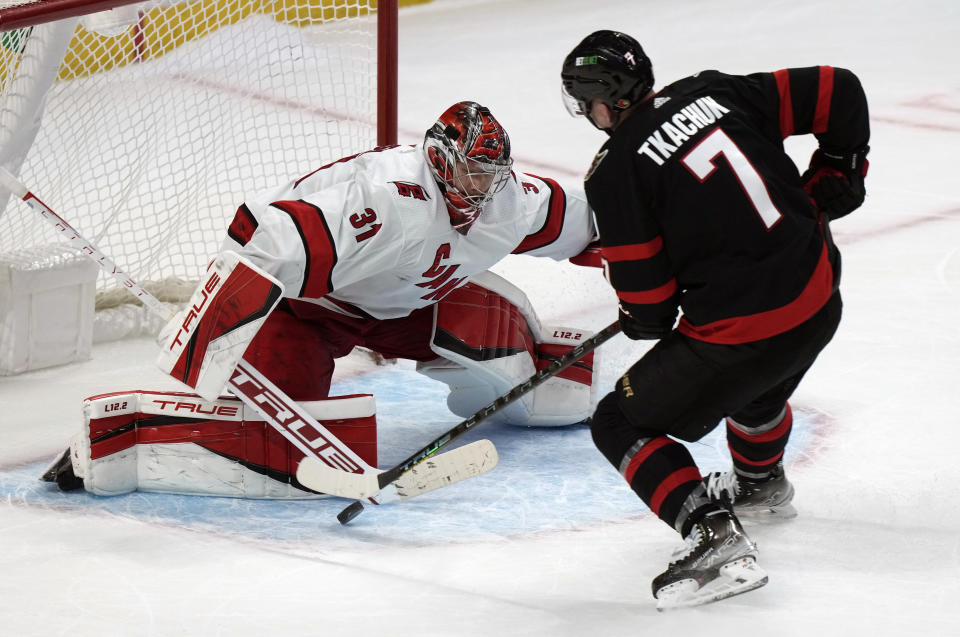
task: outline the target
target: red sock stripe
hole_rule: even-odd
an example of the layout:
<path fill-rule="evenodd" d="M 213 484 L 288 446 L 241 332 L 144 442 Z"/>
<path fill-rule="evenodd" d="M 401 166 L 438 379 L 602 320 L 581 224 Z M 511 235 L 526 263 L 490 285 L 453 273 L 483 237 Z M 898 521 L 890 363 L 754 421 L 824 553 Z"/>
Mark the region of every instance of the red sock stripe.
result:
<path fill-rule="evenodd" d="M 784 417 L 777 426 L 770 430 L 761 434 L 753 435 L 747 433 L 736 427 L 731 426 L 728 420 L 727 427 L 728 432 L 732 433 L 737 437 L 751 443 L 764 443 L 773 441 L 782 437 L 788 433 L 792 426 L 792 412 L 788 404 Z"/>
<path fill-rule="evenodd" d="M 628 484 L 632 483 L 633 477 L 640 466 L 652 453 L 665 446 L 671 444 L 679 444 L 664 436 L 652 440 L 643 446 L 640 450 L 629 462 L 623 474 Z"/>
<path fill-rule="evenodd" d="M 698 469 L 692 465 L 678 470 L 667 477 L 656 489 L 651 497 L 650 508 L 653 513 L 659 517 L 660 509 L 665 499 L 679 486 L 691 482 L 696 482 L 701 481 L 702 477 Z"/>
<path fill-rule="evenodd" d="M 730 448 L 731 455 L 735 461 L 751 466 L 755 466 L 758 467 L 772 464 L 780 460 L 784 453 L 783 449 L 770 459 L 763 460 L 759 461 L 751 460 L 736 452 L 734 449 Z"/>

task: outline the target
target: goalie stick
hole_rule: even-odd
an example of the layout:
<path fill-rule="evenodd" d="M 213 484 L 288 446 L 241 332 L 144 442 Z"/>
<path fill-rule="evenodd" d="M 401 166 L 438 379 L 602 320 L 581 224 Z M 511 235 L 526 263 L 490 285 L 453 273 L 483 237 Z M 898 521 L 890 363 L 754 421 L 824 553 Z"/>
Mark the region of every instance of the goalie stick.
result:
<path fill-rule="evenodd" d="M 384 489 L 391 488 L 396 489 L 396 481 L 439 450 L 490 416 L 557 374 L 620 332 L 619 322 L 614 322 L 589 338 L 566 354 L 542 369 L 484 408 L 435 439 L 393 468 L 377 473 L 358 474 L 342 471 L 306 457 L 297 468 L 297 479 L 304 485 L 321 492 L 356 499 L 372 498 Z M 344 523 L 360 512 L 355 503 L 346 508 L 338 518 Z"/>
<path fill-rule="evenodd" d="M 250 364 L 242 359 L 231 375 L 227 387 L 305 455 L 305 459 L 333 468 L 339 473 L 357 473 L 377 471 L 311 416 Z M 0 183 L 48 221 L 87 257 L 94 261 L 151 311 L 169 321 L 174 316 L 162 303 L 117 266 L 115 262 L 84 237 L 65 220 L 44 203 L 17 178 L 4 168 L 0 166 Z M 384 493 L 380 500 L 385 501 L 412 497 L 488 471 L 497 464 L 496 451 L 479 445 L 469 453 L 462 452 L 435 465 L 437 472 L 425 471 L 419 476 Z M 370 501 L 375 504 L 381 504 L 371 496 Z M 478 463 L 478 454 L 485 459 Z"/>

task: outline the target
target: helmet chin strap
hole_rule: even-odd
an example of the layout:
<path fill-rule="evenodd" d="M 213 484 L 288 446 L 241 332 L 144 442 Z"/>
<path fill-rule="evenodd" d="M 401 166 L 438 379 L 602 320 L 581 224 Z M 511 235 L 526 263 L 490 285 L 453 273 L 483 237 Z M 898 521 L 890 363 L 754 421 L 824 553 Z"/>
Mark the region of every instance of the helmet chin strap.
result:
<path fill-rule="evenodd" d="M 608 134 L 608 136 L 612 134 L 618 123 L 618 114 L 611 105 L 603 101 L 597 100 L 589 105 L 583 114 L 594 127 Z M 594 118 L 599 115 L 599 119 L 604 120 L 607 126 L 603 125 Z"/>
<path fill-rule="evenodd" d="M 608 127 L 602 127 L 591 117 L 590 113 L 584 114 L 593 126 L 611 136 L 615 130 L 622 122 L 626 114 L 631 113 L 638 106 L 647 102 L 652 97 L 653 93 L 652 91 L 639 101 L 622 110 L 612 108 L 610 105 L 605 105 L 610 121 Z"/>
<path fill-rule="evenodd" d="M 610 137 L 619 123 L 620 117 L 620 112 L 614 113 L 611 108 L 611 125 L 608 127 L 603 127 L 598 124 L 588 112 L 585 116 L 595 128 L 604 132 Z"/>

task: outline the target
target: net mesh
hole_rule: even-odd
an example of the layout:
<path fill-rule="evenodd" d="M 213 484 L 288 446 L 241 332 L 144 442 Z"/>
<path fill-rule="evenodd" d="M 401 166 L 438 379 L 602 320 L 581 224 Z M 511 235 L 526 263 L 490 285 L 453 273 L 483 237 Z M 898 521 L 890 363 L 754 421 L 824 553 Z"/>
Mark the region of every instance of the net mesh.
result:
<path fill-rule="evenodd" d="M 78 19 L 51 86 L 23 88 L 56 48 L 56 24 L 46 24 L 3 33 L 0 52 L 0 149 L 24 146 L 25 155 L 0 158 L 34 192 L 133 277 L 164 300 L 184 300 L 220 244 L 233 213 L 246 196 L 303 174 L 326 162 L 368 148 L 376 142 L 376 18 L 367 0 L 199 0 L 191 2 L 148 2 Z M 22 202 L 10 196 L 0 221 L 0 253 L 56 240 L 56 233 Z M 29 125 L 31 92 L 46 93 L 42 121 L 32 141 L 8 143 Z M 98 308 L 128 300 L 109 276 L 99 276 Z"/>

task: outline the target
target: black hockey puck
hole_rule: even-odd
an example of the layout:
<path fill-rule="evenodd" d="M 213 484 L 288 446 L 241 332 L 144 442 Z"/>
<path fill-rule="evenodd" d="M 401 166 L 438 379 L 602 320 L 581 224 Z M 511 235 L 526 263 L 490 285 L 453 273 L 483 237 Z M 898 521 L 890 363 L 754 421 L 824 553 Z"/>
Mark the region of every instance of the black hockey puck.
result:
<path fill-rule="evenodd" d="M 359 501 L 355 501 L 341 511 L 337 516 L 338 521 L 343 525 L 347 524 L 361 513 L 364 509 L 363 504 Z"/>

